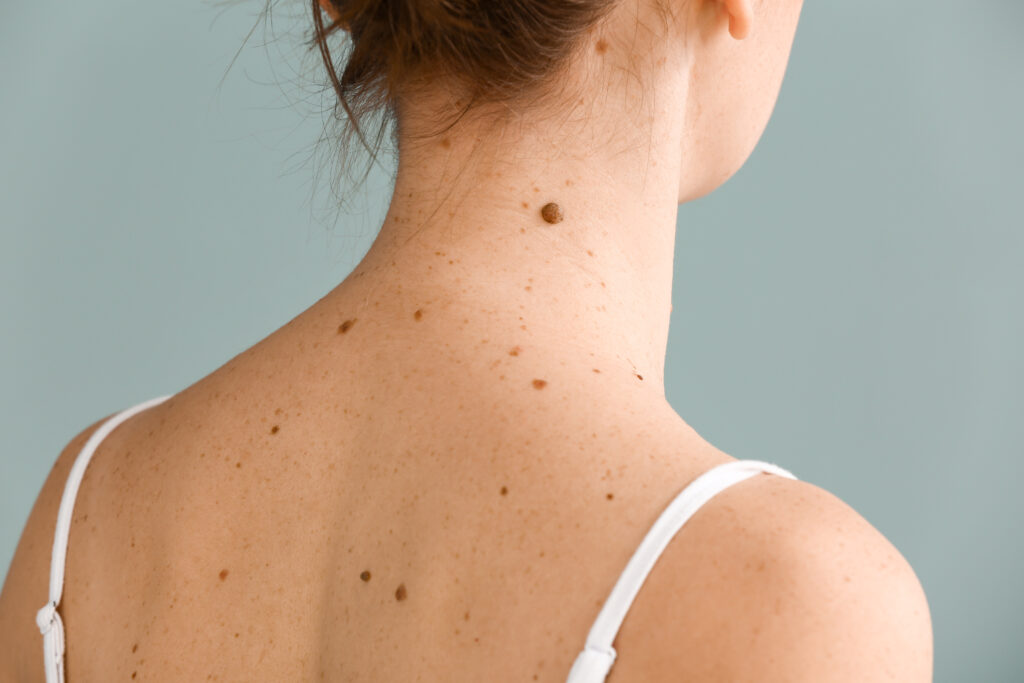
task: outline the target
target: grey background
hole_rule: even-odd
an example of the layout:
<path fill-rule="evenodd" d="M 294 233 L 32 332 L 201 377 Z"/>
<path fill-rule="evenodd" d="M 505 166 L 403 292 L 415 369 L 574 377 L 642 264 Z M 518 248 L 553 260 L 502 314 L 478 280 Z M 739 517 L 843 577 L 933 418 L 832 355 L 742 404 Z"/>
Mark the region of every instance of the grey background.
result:
<path fill-rule="evenodd" d="M 928 595 L 935 631 L 935 681 L 1024 681 L 1024 550 L 1022 546 L 1024 407 L 1024 241 L 1020 216 L 1024 53 L 1024 4 L 1003 0 L 934 4 L 869 2 L 806 3 L 779 102 L 761 142 L 743 169 L 716 193 L 680 207 L 674 303 L 667 372 L 669 398 L 680 414 L 713 443 L 736 457 L 775 461 L 847 501 L 893 542 L 915 567 Z M 307 3 L 281 0 L 227 69 L 262 8 L 259 0 L 218 8 L 200 2 L 154 3 L 103 0 L 84 4 L 5 3 L 0 11 L 0 424 L 0 565 L 6 569 L 34 499 L 57 454 L 75 433 L 106 414 L 192 383 L 299 313 L 345 277 L 369 247 L 389 196 L 388 169 L 375 171 L 354 214 L 331 220 L 328 177 L 313 154 L 322 123 L 315 54 L 303 49 Z"/>

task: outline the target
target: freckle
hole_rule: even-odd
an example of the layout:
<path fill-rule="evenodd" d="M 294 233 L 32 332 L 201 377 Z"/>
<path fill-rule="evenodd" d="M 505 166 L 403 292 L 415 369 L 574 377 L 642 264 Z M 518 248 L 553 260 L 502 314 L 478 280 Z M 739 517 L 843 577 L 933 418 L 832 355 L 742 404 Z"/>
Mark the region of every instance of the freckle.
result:
<path fill-rule="evenodd" d="M 275 434 L 279 431 L 279 427 L 278 425 L 274 425 L 271 429 L 270 432 L 271 434 Z"/>
<path fill-rule="evenodd" d="M 563 221 L 563 215 L 559 205 L 553 202 L 549 202 L 542 207 L 541 214 L 544 220 L 550 224 L 554 224 Z"/>
<path fill-rule="evenodd" d="M 500 490 L 500 494 L 503 495 L 507 495 L 508 491 L 507 487 L 506 486 L 502 486 Z"/>
<path fill-rule="evenodd" d="M 131 677 L 132 679 L 136 678 L 137 672 L 135 671 L 133 671 L 131 675 Z"/>
<path fill-rule="evenodd" d="M 441 143 L 442 147 L 446 148 L 450 148 L 451 144 L 451 143 L 450 139 L 446 137 L 441 140 Z"/>
<path fill-rule="evenodd" d="M 600 373 L 600 370 L 596 368 L 593 368 L 593 372 L 598 373 Z"/>
<path fill-rule="evenodd" d="M 234 635 L 235 638 L 238 638 L 240 634 L 236 632 Z"/>
<path fill-rule="evenodd" d="M 228 570 L 226 569 L 222 569 L 219 574 L 219 577 L 221 581 L 225 580 L 228 574 Z"/>
<path fill-rule="evenodd" d="M 448 262 L 449 264 L 453 264 L 454 261 L 453 260 L 449 260 Z"/>
<path fill-rule="evenodd" d="M 346 333 L 356 321 L 358 319 L 351 319 L 343 322 L 338 328 L 338 333 L 341 334 Z"/>
<path fill-rule="evenodd" d="M 509 355 L 514 356 L 518 356 L 519 352 L 521 351 L 521 347 L 517 346 L 515 346 L 509 351 Z"/>
<path fill-rule="evenodd" d="M 604 283 L 603 281 L 600 283 L 602 287 L 606 287 L 605 281 Z"/>
<path fill-rule="evenodd" d="M 535 389 L 541 389 L 545 387 L 548 382 L 542 379 L 534 379 L 532 383 Z"/>
<path fill-rule="evenodd" d="M 135 643 L 132 647 L 131 652 L 133 653 L 137 651 L 138 647 L 138 643 Z"/>
<path fill-rule="evenodd" d="M 406 588 L 403 583 L 398 586 L 395 593 L 396 600 L 400 601 L 405 600 L 407 596 L 407 592 Z"/>
<path fill-rule="evenodd" d="M 414 313 L 414 319 L 417 320 L 417 321 L 421 319 L 423 314 L 422 309 L 417 309 Z"/>
<path fill-rule="evenodd" d="M 240 468 L 241 467 L 241 463 L 240 462 L 236 462 L 236 468 Z"/>
<path fill-rule="evenodd" d="M 369 581 L 371 577 L 371 575 L 370 571 L 366 570 L 364 570 L 360 575 L 361 580 L 365 582 Z"/>
<path fill-rule="evenodd" d="M 535 192 L 539 192 L 540 191 L 538 187 L 533 187 L 533 191 Z"/>
<path fill-rule="evenodd" d="M 608 500 L 612 500 L 613 498 L 613 494 L 609 492 L 606 497 Z"/>
<path fill-rule="evenodd" d="M 594 256 L 594 255 L 593 251 L 588 249 L 586 253 L 592 257 Z"/>
<path fill-rule="evenodd" d="M 600 54 L 606 53 L 607 48 L 607 44 L 605 40 L 600 39 L 596 42 L 595 47 L 596 51 Z"/>
<path fill-rule="evenodd" d="M 275 415 L 279 415 L 282 413 L 282 409 L 280 408 L 276 408 L 274 413 Z"/>
<path fill-rule="evenodd" d="M 529 205 L 526 201 L 522 201 L 524 202 L 521 202 L 523 208 L 528 208 L 529 206 Z"/>
<path fill-rule="evenodd" d="M 532 286 L 528 285 L 523 288 L 527 291 L 532 291 Z"/>

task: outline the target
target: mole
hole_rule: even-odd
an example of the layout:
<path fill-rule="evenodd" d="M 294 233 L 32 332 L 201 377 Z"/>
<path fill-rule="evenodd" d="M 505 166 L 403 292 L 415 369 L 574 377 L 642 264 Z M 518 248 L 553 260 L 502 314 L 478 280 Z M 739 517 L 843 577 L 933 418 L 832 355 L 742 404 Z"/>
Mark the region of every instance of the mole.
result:
<path fill-rule="evenodd" d="M 503 495 L 507 495 L 508 491 L 507 487 L 506 486 L 502 486 L 500 490 L 500 494 Z"/>
<path fill-rule="evenodd" d="M 560 222 L 563 220 L 563 215 L 559 205 L 553 202 L 549 202 L 541 208 L 541 215 L 545 221 L 552 224 Z"/>
<path fill-rule="evenodd" d="M 509 352 L 509 355 L 516 356 L 518 356 L 519 352 L 522 349 L 518 346 L 514 346 Z"/>
<path fill-rule="evenodd" d="M 642 374 L 641 376 L 638 372 L 636 375 L 638 378 L 638 379 L 642 381 L 643 379 Z"/>
<path fill-rule="evenodd" d="M 138 648 L 138 643 L 135 643 L 132 647 L 132 653 L 136 652 Z"/>
<path fill-rule="evenodd" d="M 609 492 L 606 497 L 607 497 L 608 501 L 609 500 L 613 499 L 613 494 Z"/>
<path fill-rule="evenodd" d="M 219 573 L 219 577 L 221 581 L 225 580 L 228 574 L 228 570 L 226 569 L 222 569 Z"/>
<path fill-rule="evenodd" d="M 366 570 L 364 570 L 360 575 L 361 580 L 365 582 L 370 580 L 371 576 L 371 575 L 370 571 Z"/>
<path fill-rule="evenodd" d="M 279 431 L 279 427 L 278 425 L 274 425 L 270 430 L 271 434 L 275 434 Z"/>
<path fill-rule="evenodd" d="M 403 583 L 398 586 L 395 593 L 396 600 L 401 601 L 406 599 L 407 595 L 406 588 Z"/>
<path fill-rule="evenodd" d="M 338 333 L 341 334 L 346 333 L 356 321 L 358 319 L 352 319 L 344 321 L 338 328 Z"/>
<path fill-rule="evenodd" d="M 414 319 L 418 321 L 422 318 L 423 312 L 422 314 L 422 309 L 417 309 L 414 313 Z"/>
<path fill-rule="evenodd" d="M 547 383 L 546 380 L 540 379 L 534 379 L 532 383 L 535 389 L 541 389 L 545 387 Z"/>

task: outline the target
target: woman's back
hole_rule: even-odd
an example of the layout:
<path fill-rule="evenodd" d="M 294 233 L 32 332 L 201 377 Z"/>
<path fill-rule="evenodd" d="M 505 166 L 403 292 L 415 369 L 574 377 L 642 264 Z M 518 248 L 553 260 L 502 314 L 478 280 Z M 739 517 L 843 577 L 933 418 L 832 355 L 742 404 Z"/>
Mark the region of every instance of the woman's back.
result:
<path fill-rule="evenodd" d="M 310 322 L 323 318 L 320 303 L 267 339 L 161 404 L 135 415 L 106 436 L 89 465 L 74 506 L 60 614 L 67 634 L 66 672 L 70 682 L 121 678 L 155 680 L 563 681 L 609 592 L 659 513 L 695 477 L 731 459 L 701 439 L 667 407 L 623 390 L 599 395 L 571 365 L 531 357 L 529 344 L 459 354 L 465 362 L 425 364 L 416 352 L 391 353 L 383 338 L 337 331 L 319 338 Z M 752 550 L 747 531 L 765 548 L 764 531 L 819 510 L 828 494 L 807 483 L 759 475 L 716 494 L 674 538 L 641 590 L 616 640 L 619 656 L 612 671 L 619 680 L 639 680 L 664 649 L 666 600 L 684 601 L 687 585 L 702 586 Z M 42 680 L 41 647 L 31 617 L 45 601 L 56 510 L 69 467 L 95 425 L 69 443 L 40 496 L 11 567 L 0 616 L 18 680 Z M 698 628 L 674 648 L 697 664 L 709 636 Z M 779 529 L 770 544 L 791 550 L 806 525 Z M 531 392 L 505 388 L 526 381 Z M 715 616 L 706 610 L 694 624 Z"/>

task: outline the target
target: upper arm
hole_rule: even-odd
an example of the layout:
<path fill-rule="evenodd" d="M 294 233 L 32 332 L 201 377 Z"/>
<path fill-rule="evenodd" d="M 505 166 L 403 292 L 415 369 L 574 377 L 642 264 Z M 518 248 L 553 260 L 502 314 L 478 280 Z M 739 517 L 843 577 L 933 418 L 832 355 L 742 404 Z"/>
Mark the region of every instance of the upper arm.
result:
<path fill-rule="evenodd" d="M 110 415 L 91 425 L 74 437 L 62 450 L 51 469 L 30 512 L 14 554 L 0 594 L 0 680 L 23 681 L 43 681 L 44 677 L 41 634 L 35 623 L 36 611 L 45 605 L 48 599 L 50 565 L 57 515 L 65 484 L 75 459 L 91 435 Z"/>
<path fill-rule="evenodd" d="M 860 683 L 877 681 L 932 682 L 932 635 L 929 609 L 923 589 L 910 564 L 878 530 L 836 496 L 810 483 L 774 477 L 752 478 L 720 493 L 695 514 L 666 550 L 666 566 L 656 567 L 648 581 L 654 580 L 633 634 L 644 633 L 646 643 L 640 647 L 645 681 L 757 681 L 761 683 Z M 622 659 L 629 656 L 626 646 L 642 640 L 638 634 L 620 649 Z"/>

